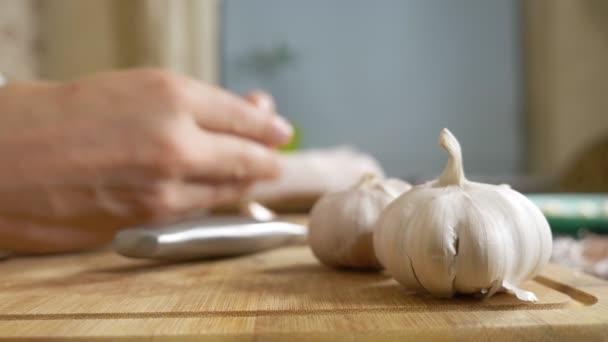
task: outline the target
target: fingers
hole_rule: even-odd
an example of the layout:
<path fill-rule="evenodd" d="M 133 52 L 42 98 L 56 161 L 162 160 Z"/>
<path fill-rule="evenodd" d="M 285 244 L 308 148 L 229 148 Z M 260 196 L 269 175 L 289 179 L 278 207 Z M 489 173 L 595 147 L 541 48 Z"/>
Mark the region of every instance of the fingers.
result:
<path fill-rule="evenodd" d="M 197 82 L 193 80 L 188 80 L 189 88 L 188 101 L 198 124 L 202 127 L 218 132 L 228 133 L 255 140 L 266 145 L 275 146 L 283 145 L 289 141 L 293 132 L 291 125 L 279 115 L 268 115 L 268 109 L 273 107 L 272 99 L 260 92 L 251 94 L 248 98 L 251 103 L 224 90 Z"/>
<path fill-rule="evenodd" d="M 176 179 L 170 181 L 158 182 L 136 187 L 110 187 L 105 190 L 107 198 L 124 208 L 128 208 L 127 216 L 124 212 L 116 212 L 102 202 L 97 200 L 99 213 L 114 217 L 118 220 L 134 220 L 141 222 L 178 217 L 187 213 L 198 210 L 211 208 L 238 200 L 249 187 L 249 182 L 212 183 L 206 182 L 202 183 Z M 117 225 L 124 228 L 128 225 Z"/>
<path fill-rule="evenodd" d="M 138 217 L 140 222 L 163 220 L 177 217 L 203 209 L 207 209 L 238 201 L 245 193 L 249 186 L 249 182 L 203 183 L 179 180 L 174 180 L 147 186 L 142 188 L 120 189 L 113 196 L 128 200 L 131 208 L 131 217 Z"/>
<path fill-rule="evenodd" d="M 267 147 L 252 141 L 233 135 L 209 132 L 203 132 L 202 137 L 198 142 L 203 145 L 199 151 L 207 151 L 192 157 L 185 174 L 190 177 L 214 182 L 241 181 L 249 181 L 274 178 L 278 175 L 279 167 L 279 160 L 277 152 Z"/>
<path fill-rule="evenodd" d="M 7 250 L 13 252 L 30 254 L 31 253 L 55 253 L 75 251 L 98 246 L 111 240 L 113 231 L 103 230 L 89 230 L 77 225 L 73 226 L 68 225 L 63 222 L 39 222 L 27 217 L 25 218 L 15 218 L 3 216 L 0 220 L 0 250 Z"/>
<path fill-rule="evenodd" d="M 3 214 L 0 218 L 0 250 L 21 253 L 55 253 L 81 250 L 108 244 L 118 230 L 143 224 L 160 219 L 174 217 L 199 209 L 209 208 L 236 202 L 241 198 L 249 186 L 247 182 L 220 184 L 200 184 L 175 181 L 159 186 L 155 185 L 146 190 L 135 188 L 108 189 L 108 194 L 118 201 L 128 199 L 130 210 L 128 217 L 110 212 L 99 203 L 95 210 L 88 209 L 86 213 L 62 218 L 49 218 L 24 215 L 11 215 Z"/>
<path fill-rule="evenodd" d="M 237 183 L 215 184 L 214 185 L 190 183 L 181 183 L 180 189 L 176 191 L 179 195 L 176 199 L 174 210 L 184 213 L 196 209 L 204 209 L 211 208 L 235 202 L 241 199 L 249 186 L 248 182 Z"/>

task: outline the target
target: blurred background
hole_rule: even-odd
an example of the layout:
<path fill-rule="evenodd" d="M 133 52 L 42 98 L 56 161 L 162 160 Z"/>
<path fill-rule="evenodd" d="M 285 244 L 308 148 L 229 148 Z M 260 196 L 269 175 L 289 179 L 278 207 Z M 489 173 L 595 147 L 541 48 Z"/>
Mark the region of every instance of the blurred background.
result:
<path fill-rule="evenodd" d="M 531 190 L 608 192 L 608 2 L 601 0 L 566 1 L 472 0 L 385 0 L 372 2 L 359 0 L 310 1 L 258 0 L 254 1 L 218 0 L 62 0 L 34 1 L 0 0 L 0 70 L 12 79 L 39 78 L 65 80 L 100 70 L 147 65 L 164 67 L 242 92 L 254 88 L 266 89 L 276 97 L 279 110 L 295 124 L 298 133 L 296 149 L 349 144 L 376 157 L 390 175 L 415 180 L 431 178 L 440 172 L 446 158 L 435 144 L 441 127 L 449 127 L 460 139 L 464 149 L 466 171 L 475 178 L 513 183 L 518 187 Z"/>

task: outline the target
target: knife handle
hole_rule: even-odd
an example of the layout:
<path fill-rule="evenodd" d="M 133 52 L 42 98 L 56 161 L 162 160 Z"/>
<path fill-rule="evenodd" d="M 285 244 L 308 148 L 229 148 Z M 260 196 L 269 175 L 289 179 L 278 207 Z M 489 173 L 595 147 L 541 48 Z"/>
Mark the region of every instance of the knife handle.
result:
<path fill-rule="evenodd" d="M 223 257 L 252 253 L 280 246 L 298 237 L 306 236 L 306 227 L 300 225 L 279 221 L 260 222 L 248 219 L 232 219 L 220 220 L 207 219 L 195 221 L 183 222 L 154 227 L 142 227 L 129 229 L 119 232 L 114 238 L 113 247 L 116 252 L 124 256 L 137 258 L 176 260 Z"/>

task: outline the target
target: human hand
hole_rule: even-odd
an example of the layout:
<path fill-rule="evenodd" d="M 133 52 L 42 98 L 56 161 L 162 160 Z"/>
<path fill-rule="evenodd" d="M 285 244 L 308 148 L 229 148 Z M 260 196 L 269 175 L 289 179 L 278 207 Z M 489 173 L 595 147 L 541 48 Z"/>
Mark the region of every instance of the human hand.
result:
<path fill-rule="evenodd" d="M 134 225 L 167 218 L 237 200 L 252 181 L 274 177 L 278 173 L 277 155 L 271 147 L 288 142 L 292 128 L 274 112 L 272 99 L 262 93 L 252 93 L 244 100 L 218 88 L 158 70 L 134 70 L 103 73 L 68 83 L 14 83 L 0 90 L 0 226 L 0 249 L 21 252 L 57 252 L 89 248 L 108 242 L 117 230 Z"/>

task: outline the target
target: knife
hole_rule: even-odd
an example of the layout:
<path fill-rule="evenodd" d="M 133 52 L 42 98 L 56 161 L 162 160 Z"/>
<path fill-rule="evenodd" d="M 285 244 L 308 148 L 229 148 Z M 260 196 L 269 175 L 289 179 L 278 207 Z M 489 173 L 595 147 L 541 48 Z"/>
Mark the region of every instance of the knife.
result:
<path fill-rule="evenodd" d="M 261 221 L 252 218 L 232 217 L 208 217 L 183 221 L 138 227 L 125 230 L 117 233 L 113 241 L 113 247 L 116 252 L 127 257 L 166 260 L 182 260 L 226 257 L 253 253 L 280 246 L 306 236 L 307 230 L 305 226 L 277 220 Z"/>

